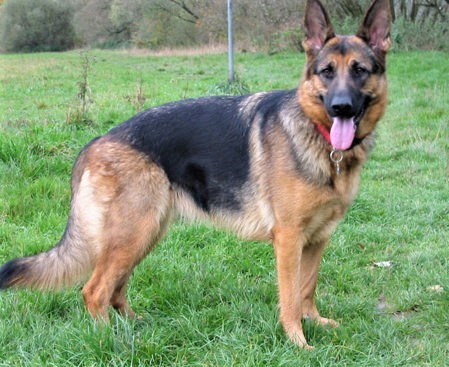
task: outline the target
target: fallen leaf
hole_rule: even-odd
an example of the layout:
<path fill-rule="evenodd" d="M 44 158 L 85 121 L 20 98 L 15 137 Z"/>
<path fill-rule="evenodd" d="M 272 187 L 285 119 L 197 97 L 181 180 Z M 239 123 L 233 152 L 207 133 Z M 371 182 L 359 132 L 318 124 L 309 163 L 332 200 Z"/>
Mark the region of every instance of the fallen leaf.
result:
<path fill-rule="evenodd" d="M 432 285 L 434 286 L 430 286 L 426 289 L 431 292 L 440 293 L 444 292 L 444 287 L 443 287 L 440 285 Z"/>
<path fill-rule="evenodd" d="M 393 262 L 389 261 L 382 261 L 378 262 L 373 262 L 374 267 L 385 268 L 391 268 L 393 266 Z"/>
<path fill-rule="evenodd" d="M 383 311 L 389 308 L 390 307 L 386 299 L 386 297 L 384 293 L 383 292 L 379 295 L 378 300 L 379 302 L 376 308 L 379 311 Z"/>
<path fill-rule="evenodd" d="M 366 248 L 366 246 L 365 245 L 361 243 L 357 243 L 357 245 L 360 249 L 365 250 Z"/>
<path fill-rule="evenodd" d="M 410 309 L 406 310 L 399 310 L 392 313 L 393 320 L 394 319 L 400 321 L 404 320 L 412 316 L 413 314 L 418 312 L 419 310 L 419 306 L 417 305 L 413 305 Z"/>

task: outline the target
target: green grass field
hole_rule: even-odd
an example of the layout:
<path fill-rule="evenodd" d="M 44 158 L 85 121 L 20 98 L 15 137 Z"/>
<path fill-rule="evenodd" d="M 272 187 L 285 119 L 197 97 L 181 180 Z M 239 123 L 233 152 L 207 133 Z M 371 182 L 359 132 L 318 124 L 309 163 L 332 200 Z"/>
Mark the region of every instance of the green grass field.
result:
<path fill-rule="evenodd" d="M 339 329 L 323 328 L 307 322 L 305 326 L 306 337 L 316 348 L 311 351 L 300 350 L 288 341 L 278 321 L 277 293 L 273 251 L 269 244 L 243 242 L 231 235 L 203 225 L 178 222 L 159 246 L 134 272 L 128 293 L 133 307 L 141 316 L 137 321 L 129 321 L 113 316 L 111 327 L 97 328 L 84 308 L 79 286 L 60 292 L 9 291 L 0 293 L 0 366 L 370 366 L 447 366 L 449 362 L 449 77 L 449 54 L 429 52 L 391 53 L 389 60 L 390 97 L 388 110 L 379 127 L 377 145 L 364 170 L 360 194 L 343 223 L 338 227 L 324 256 L 318 289 L 318 305 L 324 315 L 335 318 L 341 325 Z M 69 181 L 71 165 L 86 142 L 136 113 L 136 97 L 145 97 L 145 108 L 181 98 L 202 96 L 226 78 L 226 55 L 178 57 L 157 57 L 131 54 L 123 51 L 92 51 L 87 55 L 91 62 L 88 80 L 89 110 L 85 116 L 89 123 L 76 123 L 75 114 L 80 104 L 81 60 L 79 52 L 53 54 L 0 55 L 0 262 L 46 250 L 58 241 L 65 227 L 70 197 Z M 241 54 L 236 61 L 239 75 L 253 91 L 296 87 L 302 70 L 305 56 L 291 53 L 269 56 L 262 54 Z"/>

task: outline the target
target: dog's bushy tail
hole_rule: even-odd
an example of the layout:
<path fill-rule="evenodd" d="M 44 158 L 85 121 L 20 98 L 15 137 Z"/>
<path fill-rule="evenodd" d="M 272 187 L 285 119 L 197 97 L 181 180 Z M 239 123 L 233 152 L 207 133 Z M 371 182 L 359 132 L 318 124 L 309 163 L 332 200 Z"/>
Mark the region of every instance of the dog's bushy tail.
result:
<path fill-rule="evenodd" d="M 12 287 L 25 287 L 43 290 L 58 289 L 71 285 L 86 278 L 93 267 L 96 257 L 95 248 L 86 236 L 86 232 L 83 228 L 89 220 L 80 221 L 80 217 L 87 210 L 83 210 L 83 205 L 93 200 L 89 195 L 84 201 L 80 200 L 80 182 L 85 166 L 84 154 L 81 153 L 75 165 L 72 177 L 72 200 L 71 211 L 65 231 L 60 241 L 48 251 L 32 256 L 14 259 L 0 267 L 0 290 Z"/>
<path fill-rule="evenodd" d="M 33 256 L 15 259 L 8 262 L 0 267 L 0 289 L 4 289 L 12 287 L 23 287 L 43 290 L 58 289 L 71 285 L 81 280 L 86 277 L 92 267 L 94 255 L 90 253 L 85 245 L 84 241 L 80 238 L 73 237 L 68 228 L 60 242 L 50 250 Z"/>

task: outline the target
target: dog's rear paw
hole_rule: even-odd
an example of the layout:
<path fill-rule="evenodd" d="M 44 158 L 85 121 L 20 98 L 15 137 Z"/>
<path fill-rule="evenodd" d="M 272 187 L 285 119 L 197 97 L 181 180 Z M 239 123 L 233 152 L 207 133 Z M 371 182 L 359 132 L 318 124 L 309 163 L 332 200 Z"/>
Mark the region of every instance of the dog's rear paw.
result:
<path fill-rule="evenodd" d="M 339 323 L 336 321 L 332 319 L 319 316 L 318 317 L 314 319 L 314 322 L 318 323 L 319 325 L 335 327 L 339 327 Z"/>
<path fill-rule="evenodd" d="M 318 314 L 313 315 L 307 314 L 306 313 L 303 317 L 303 319 L 307 319 L 311 320 L 316 323 L 323 326 L 339 327 L 339 323 L 333 319 L 322 317 Z"/>

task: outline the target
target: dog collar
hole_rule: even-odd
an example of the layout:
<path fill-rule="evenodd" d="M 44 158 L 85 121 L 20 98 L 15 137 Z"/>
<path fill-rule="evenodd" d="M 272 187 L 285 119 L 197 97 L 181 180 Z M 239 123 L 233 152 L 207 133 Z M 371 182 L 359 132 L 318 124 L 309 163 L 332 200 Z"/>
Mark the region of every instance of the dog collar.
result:
<path fill-rule="evenodd" d="M 335 165 L 336 174 L 339 175 L 340 173 L 340 164 L 344 157 L 344 152 L 341 150 L 337 150 L 333 148 L 333 149 L 330 153 L 329 157 L 331 162 Z M 319 123 L 316 123 L 315 125 L 317 129 L 327 142 L 332 145 L 329 130 L 323 125 Z"/>
<path fill-rule="evenodd" d="M 319 123 L 315 123 L 315 125 L 317 129 L 325 139 L 327 142 L 331 144 L 330 133 L 328 129 L 323 125 Z"/>

